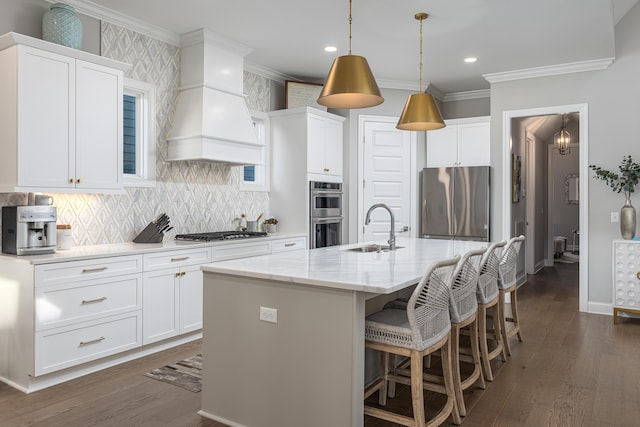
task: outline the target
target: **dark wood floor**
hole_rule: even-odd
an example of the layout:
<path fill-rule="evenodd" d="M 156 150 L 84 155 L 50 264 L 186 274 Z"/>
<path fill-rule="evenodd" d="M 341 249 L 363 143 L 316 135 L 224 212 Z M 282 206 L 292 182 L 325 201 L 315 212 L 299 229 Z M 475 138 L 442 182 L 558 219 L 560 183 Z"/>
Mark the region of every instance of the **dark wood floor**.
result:
<path fill-rule="evenodd" d="M 494 361 L 497 377 L 485 390 L 473 389 L 466 392 L 467 407 L 471 408 L 462 425 L 469 426 L 622 426 L 640 425 L 640 320 L 622 319 L 614 329 L 612 317 L 578 313 L 578 264 L 559 264 L 531 277 L 518 293 L 525 342 L 521 343 L 512 338 L 512 357 L 505 363 Z M 87 426 L 209 426 L 220 427 L 224 426 L 199 417 L 200 395 L 145 377 L 144 373 L 152 369 L 193 355 L 200 351 L 200 342 L 195 342 L 28 395 L 0 383 L 0 427 L 31 426 L 64 427 Z M 411 407 L 406 403 L 407 389 L 399 384 L 398 396 L 389 403 L 406 412 Z M 366 417 L 366 427 L 385 427 L 395 425 Z M 437 398 L 427 400 L 427 411 L 434 411 Z"/>

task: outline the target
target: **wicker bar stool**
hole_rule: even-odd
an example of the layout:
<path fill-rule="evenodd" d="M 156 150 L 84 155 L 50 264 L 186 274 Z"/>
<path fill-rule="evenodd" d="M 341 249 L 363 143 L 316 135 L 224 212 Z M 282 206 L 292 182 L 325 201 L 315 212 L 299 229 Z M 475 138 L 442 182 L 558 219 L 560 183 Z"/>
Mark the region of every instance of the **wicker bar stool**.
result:
<path fill-rule="evenodd" d="M 519 319 L 517 303 L 517 283 L 516 279 L 518 254 L 525 237 L 522 234 L 509 240 L 503 251 L 498 271 L 499 273 L 498 278 L 500 306 L 500 323 L 505 349 L 508 356 L 512 355 L 509 343 L 509 338 L 516 335 L 521 343 L 522 341 L 521 327 Z M 506 317 L 506 294 L 510 294 L 511 317 Z M 513 327 L 507 330 L 507 322 L 513 323 Z"/>
<path fill-rule="evenodd" d="M 501 355 L 502 361 L 506 361 L 506 353 L 501 332 L 500 318 L 501 304 L 499 304 L 498 271 L 501 257 L 501 253 L 506 244 L 506 240 L 492 244 L 488 249 L 481 262 L 477 289 L 476 294 L 478 305 L 478 324 L 480 348 L 484 376 L 487 381 L 493 381 L 493 376 L 490 361 Z M 492 329 L 488 329 L 487 324 L 488 309 L 491 309 Z M 496 343 L 495 348 L 489 352 L 488 340 Z"/>
<path fill-rule="evenodd" d="M 449 310 L 449 289 L 453 271 L 460 257 L 450 259 L 434 263 L 427 270 L 412 294 L 405 309 L 387 308 L 368 316 L 365 323 L 365 347 L 381 351 L 382 373 L 381 378 L 365 390 L 364 399 L 379 391 L 379 405 L 385 406 L 389 381 L 400 382 L 411 386 L 413 418 L 364 404 L 364 414 L 406 426 L 415 426 L 420 427 L 441 425 L 451 414 L 456 425 L 461 423 L 455 399 L 450 353 L 451 349 L 450 335 L 451 325 Z M 439 349 L 442 354 L 441 358 L 444 375 L 444 384 L 429 384 L 423 381 L 423 357 Z M 425 418 L 423 389 L 446 394 L 447 399 L 441 410 L 427 422 Z M 404 356 L 410 359 L 410 379 L 389 372 L 389 354 Z"/>
<path fill-rule="evenodd" d="M 478 307 L 476 293 L 479 272 L 480 262 L 487 249 L 482 249 L 469 251 L 463 256 L 455 270 L 450 291 L 450 314 L 452 326 L 451 337 L 454 389 L 459 412 L 461 416 L 466 416 L 466 408 L 463 396 L 463 391 L 469 388 L 478 381 L 481 388 L 485 389 L 484 377 L 482 372 L 479 348 L 478 325 Z M 469 327 L 471 351 L 472 355 L 471 359 L 467 359 L 460 354 L 460 341 L 461 329 Z M 461 361 L 473 363 L 474 368 L 471 374 L 465 379 L 461 379 L 460 366 Z"/>

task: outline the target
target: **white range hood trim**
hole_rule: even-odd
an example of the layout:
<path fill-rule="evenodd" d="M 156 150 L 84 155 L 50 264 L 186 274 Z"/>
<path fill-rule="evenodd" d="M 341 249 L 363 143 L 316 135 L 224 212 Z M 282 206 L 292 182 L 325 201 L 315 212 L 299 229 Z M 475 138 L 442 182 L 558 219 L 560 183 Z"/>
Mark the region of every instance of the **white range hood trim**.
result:
<path fill-rule="evenodd" d="M 226 140 L 216 139 L 200 135 L 188 137 L 168 138 L 168 158 L 173 161 L 214 161 L 229 164 L 233 166 L 244 165 L 258 165 L 263 164 L 262 153 L 262 146 L 245 143 L 234 140 Z"/>

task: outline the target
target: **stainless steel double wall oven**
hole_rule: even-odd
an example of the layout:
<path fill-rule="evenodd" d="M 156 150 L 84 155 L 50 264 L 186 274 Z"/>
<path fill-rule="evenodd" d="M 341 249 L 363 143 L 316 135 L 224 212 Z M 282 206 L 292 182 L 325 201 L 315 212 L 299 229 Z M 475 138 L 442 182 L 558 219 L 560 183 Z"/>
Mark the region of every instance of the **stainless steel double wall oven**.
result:
<path fill-rule="evenodd" d="M 343 219 L 342 210 L 342 183 L 310 181 L 310 249 L 338 245 L 342 244 L 342 223 Z"/>

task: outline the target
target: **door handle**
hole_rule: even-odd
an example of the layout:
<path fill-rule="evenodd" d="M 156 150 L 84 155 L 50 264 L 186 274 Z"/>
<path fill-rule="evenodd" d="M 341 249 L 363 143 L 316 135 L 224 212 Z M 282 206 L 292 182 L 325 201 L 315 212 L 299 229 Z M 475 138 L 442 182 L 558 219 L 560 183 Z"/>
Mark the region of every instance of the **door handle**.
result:
<path fill-rule="evenodd" d="M 409 227 L 407 226 L 402 227 L 399 231 L 399 233 L 409 232 L 407 231 L 409 231 Z"/>

